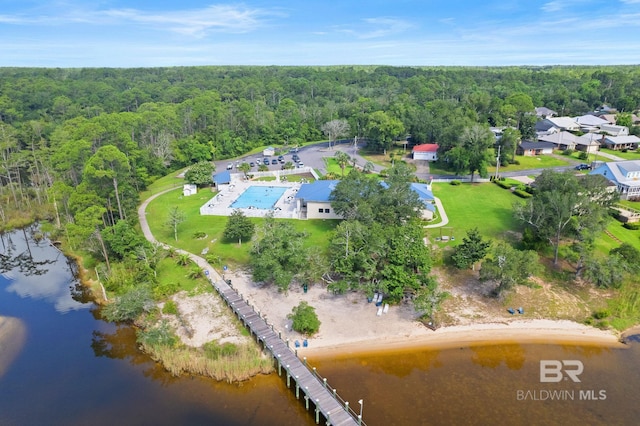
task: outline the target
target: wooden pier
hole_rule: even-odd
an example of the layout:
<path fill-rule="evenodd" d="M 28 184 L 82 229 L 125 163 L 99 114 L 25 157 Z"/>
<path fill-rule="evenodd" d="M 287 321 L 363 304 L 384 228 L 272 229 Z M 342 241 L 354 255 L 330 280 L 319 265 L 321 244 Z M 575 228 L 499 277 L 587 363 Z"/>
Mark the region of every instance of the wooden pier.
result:
<path fill-rule="evenodd" d="M 329 386 L 326 379 L 319 376 L 315 368 L 310 369 L 305 358 L 301 361 L 297 355 L 281 337 L 280 332 L 276 331 L 242 296 L 225 281 L 212 281 L 213 285 L 240 320 L 249 330 L 266 351 L 270 352 L 277 364 L 278 372 L 281 377 L 285 373 L 287 387 L 293 389 L 297 399 L 303 398 L 307 411 L 312 407 L 315 413 L 315 421 L 319 425 L 322 415 L 327 425 L 342 426 L 353 426 L 366 425 L 360 416 L 349 407 L 349 403 L 342 400 L 334 389 Z"/>

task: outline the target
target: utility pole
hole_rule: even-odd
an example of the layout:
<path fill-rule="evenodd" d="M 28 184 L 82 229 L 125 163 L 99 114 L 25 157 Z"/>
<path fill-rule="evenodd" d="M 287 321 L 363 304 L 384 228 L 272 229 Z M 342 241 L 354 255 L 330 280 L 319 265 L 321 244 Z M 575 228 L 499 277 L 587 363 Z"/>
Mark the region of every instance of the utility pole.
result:
<path fill-rule="evenodd" d="M 498 151 L 496 159 L 496 165 L 495 180 L 497 180 L 499 176 L 500 157 L 501 147 L 502 146 L 498 145 Z"/>

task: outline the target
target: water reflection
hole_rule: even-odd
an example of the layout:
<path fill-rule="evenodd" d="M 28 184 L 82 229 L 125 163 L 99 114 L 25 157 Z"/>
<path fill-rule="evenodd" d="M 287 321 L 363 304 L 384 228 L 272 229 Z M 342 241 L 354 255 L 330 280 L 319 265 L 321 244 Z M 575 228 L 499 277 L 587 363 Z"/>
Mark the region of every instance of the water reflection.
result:
<path fill-rule="evenodd" d="M 53 248 L 41 235 L 39 230 L 35 225 L 16 232 L 0 234 L 0 273 L 12 283 L 5 289 L 23 298 L 42 299 L 53 304 L 57 312 L 64 313 L 74 310 L 87 309 L 92 306 L 88 296 L 78 291 L 71 294 L 68 290 L 69 276 L 74 277 L 73 287 L 77 288 L 81 286 L 77 278 L 77 267 L 58 250 Z"/>

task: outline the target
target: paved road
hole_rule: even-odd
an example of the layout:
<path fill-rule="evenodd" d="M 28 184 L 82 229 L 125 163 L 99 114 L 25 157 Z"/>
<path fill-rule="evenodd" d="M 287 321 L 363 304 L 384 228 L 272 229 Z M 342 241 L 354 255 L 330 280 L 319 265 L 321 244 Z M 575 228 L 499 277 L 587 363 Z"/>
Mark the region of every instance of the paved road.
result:
<path fill-rule="evenodd" d="M 149 203 L 157 197 L 171 191 L 182 189 L 179 187 L 165 190 L 151 196 L 140 205 L 138 209 L 138 216 L 142 232 L 146 239 L 153 244 L 157 244 L 167 249 L 173 248 L 180 254 L 187 254 L 191 260 L 204 270 L 211 280 L 215 282 L 222 281 L 222 277 L 218 273 L 205 259 L 192 253 L 179 249 L 174 248 L 168 245 L 157 241 L 153 235 L 148 224 L 146 216 L 146 209 Z"/>

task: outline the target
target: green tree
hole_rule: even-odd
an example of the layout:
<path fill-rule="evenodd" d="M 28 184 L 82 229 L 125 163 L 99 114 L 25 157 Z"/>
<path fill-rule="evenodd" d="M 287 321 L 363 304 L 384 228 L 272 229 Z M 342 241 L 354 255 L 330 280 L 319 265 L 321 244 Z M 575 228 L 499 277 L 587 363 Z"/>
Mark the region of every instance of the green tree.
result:
<path fill-rule="evenodd" d="M 304 245 L 304 233 L 296 231 L 292 224 L 288 222 L 275 221 L 272 217 L 267 217 L 252 246 L 250 262 L 254 280 L 258 282 L 263 282 L 276 285 L 280 291 L 287 292 L 291 283 L 305 266 L 306 252 Z"/>
<path fill-rule="evenodd" d="M 479 125 L 475 125 L 464 129 L 461 138 L 463 147 L 468 153 L 468 169 L 471 174 L 471 181 L 473 181 L 476 170 L 481 177 L 487 177 L 487 166 L 489 163 L 489 154 L 487 150 L 492 147 L 495 141 L 494 134 L 487 128 Z"/>
<path fill-rule="evenodd" d="M 207 161 L 201 161 L 191 166 L 185 173 L 184 178 L 186 182 L 197 185 L 198 187 L 209 186 L 212 184 L 212 175 L 215 170 L 215 166 L 211 162 Z"/>
<path fill-rule="evenodd" d="M 475 263 L 483 259 L 486 255 L 491 244 L 488 240 L 484 242 L 477 227 L 467 231 L 467 236 L 463 238 L 463 242 L 456 247 L 452 259 L 456 267 L 460 269 L 466 269 L 470 267 L 475 270 Z"/>
<path fill-rule="evenodd" d="M 248 240 L 253 236 L 255 228 L 254 223 L 248 218 L 244 214 L 240 209 L 235 209 L 228 218 L 228 220 L 223 233 L 223 239 L 230 241 L 237 241 L 240 246 L 243 239 Z"/>
<path fill-rule="evenodd" d="M 119 187 L 121 181 L 126 179 L 130 171 L 130 167 L 129 162 L 125 154 L 120 151 L 116 146 L 110 145 L 105 145 L 98 149 L 94 155 L 87 161 L 84 171 L 85 178 L 98 187 L 103 187 L 105 183 L 112 185 L 118 208 L 118 214 L 121 219 L 126 219 L 126 216 L 121 199 Z"/>
<path fill-rule="evenodd" d="M 347 165 L 349 165 L 351 158 L 349 155 L 342 151 L 337 151 L 334 156 L 335 160 L 341 169 L 343 179 L 344 177 L 344 172 Z"/>
<path fill-rule="evenodd" d="M 243 172 L 245 178 L 249 177 L 248 176 L 248 172 L 252 169 L 251 168 L 250 164 L 246 162 L 242 162 L 238 167 L 238 171 L 239 169 L 242 173 Z"/>
<path fill-rule="evenodd" d="M 318 332 L 321 324 L 315 311 L 315 308 L 311 307 L 306 301 L 302 301 L 299 305 L 295 306 L 287 317 L 293 321 L 292 326 L 293 330 L 301 333 L 310 336 Z"/>
<path fill-rule="evenodd" d="M 622 285 L 626 266 L 624 261 L 621 256 L 617 256 L 609 256 L 604 259 L 594 257 L 587 259 L 585 263 L 584 276 L 587 280 L 591 282 L 600 288 L 618 288 Z"/>
<path fill-rule="evenodd" d="M 575 237 L 582 228 L 586 229 L 607 218 L 605 210 L 612 204 L 616 196 L 607 190 L 608 182 L 602 176 L 588 175 L 580 180 L 571 172 L 558 173 L 552 170 L 545 170 L 535 180 L 536 192 L 525 204 L 514 204 L 514 213 L 517 218 L 532 228 L 540 239 L 548 241 L 554 248 L 554 265 L 558 262 L 561 239 L 565 236 Z"/>
<path fill-rule="evenodd" d="M 531 251 L 522 251 L 515 249 L 505 242 L 499 242 L 495 247 L 491 257 L 483 262 L 480 272 L 480 281 L 494 281 L 498 284 L 493 293 L 496 297 L 504 291 L 510 289 L 515 285 L 525 284 L 531 276 L 535 275 L 540 269 L 537 252 Z"/>
<path fill-rule="evenodd" d="M 405 132 L 403 123 L 398 119 L 389 115 L 383 111 L 375 111 L 368 116 L 367 132 L 371 141 L 369 142 L 371 150 L 372 149 L 379 152 L 386 151 L 391 148 L 394 138 L 401 136 Z"/>

